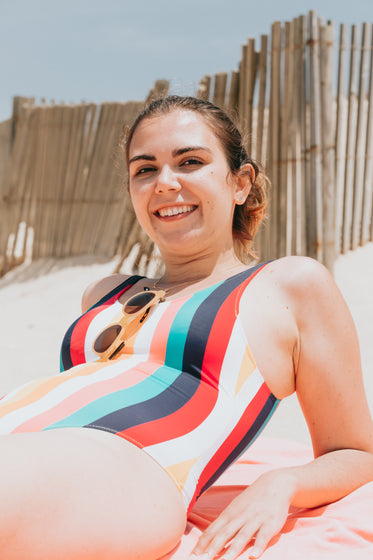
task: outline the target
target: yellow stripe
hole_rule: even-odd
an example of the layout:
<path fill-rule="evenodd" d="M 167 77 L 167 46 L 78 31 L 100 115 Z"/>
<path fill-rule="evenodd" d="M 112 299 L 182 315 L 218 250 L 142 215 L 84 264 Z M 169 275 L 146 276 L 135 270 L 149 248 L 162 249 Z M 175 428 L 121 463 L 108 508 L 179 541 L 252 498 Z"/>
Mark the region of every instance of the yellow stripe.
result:
<path fill-rule="evenodd" d="M 13 411 L 24 406 L 26 406 L 40 399 L 54 389 L 73 378 L 84 376 L 87 376 L 101 369 L 107 365 L 107 363 L 94 362 L 89 364 L 82 364 L 79 368 L 79 365 L 74 367 L 74 373 L 69 373 L 70 370 L 52 377 L 45 377 L 32 382 L 13 395 L 11 398 L 2 404 L 0 403 L 0 418 Z"/>
<path fill-rule="evenodd" d="M 240 391 L 243 385 L 256 368 L 256 364 L 250 349 L 248 345 L 246 345 L 245 350 L 241 364 L 236 386 L 235 391 L 235 396 Z"/>
<path fill-rule="evenodd" d="M 174 480 L 179 488 L 182 490 L 189 475 L 190 471 L 198 458 L 194 458 L 169 466 L 165 469 L 168 473 Z"/>

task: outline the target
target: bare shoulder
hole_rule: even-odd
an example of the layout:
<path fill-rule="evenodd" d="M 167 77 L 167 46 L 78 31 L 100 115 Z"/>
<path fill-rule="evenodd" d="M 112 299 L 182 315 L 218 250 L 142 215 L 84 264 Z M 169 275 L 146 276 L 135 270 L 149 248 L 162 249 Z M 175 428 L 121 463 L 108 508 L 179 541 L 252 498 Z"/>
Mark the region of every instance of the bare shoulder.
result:
<path fill-rule="evenodd" d="M 114 274 L 96 281 L 95 281 L 88 285 L 84 291 L 82 297 L 81 307 L 83 312 L 87 311 L 88 309 L 98 301 L 105 295 L 113 289 L 117 287 L 129 277 L 128 275 L 118 274 Z"/>
<path fill-rule="evenodd" d="M 332 277 L 326 267 L 316 260 L 310 257 L 304 256 L 287 256 L 269 262 L 268 267 L 269 271 L 275 274 L 283 282 L 289 283 L 289 285 L 295 281 L 297 284 L 299 280 L 312 281 L 321 277 L 321 276 Z"/>
<path fill-rule="evenodd" d="M 340 294 L 333 277 L 326 267 L 317 261 L 309 257 L 297 256 L 287 256 L 271 262 L 268 266 L 268 274 L 273 276 L 273 282 L 296 303 L 304 303 L 311 300 L 315 297 L 320 298 L 328 297 L 332 294 Z"/>
<path fill-rule="evenodd" d="M 321 323 L 329 322 L 332 316 L 345 320 L 350 314 L 346 303 L 332 275 L 325 266 L 312 258 L 292 256 L 281 258 L 268 264 L 267 276 L 272 275 L 271 284 L 277 295 L 292 313 L 298 329 L 302 330 L 306 326 L 314 328 Z"/>

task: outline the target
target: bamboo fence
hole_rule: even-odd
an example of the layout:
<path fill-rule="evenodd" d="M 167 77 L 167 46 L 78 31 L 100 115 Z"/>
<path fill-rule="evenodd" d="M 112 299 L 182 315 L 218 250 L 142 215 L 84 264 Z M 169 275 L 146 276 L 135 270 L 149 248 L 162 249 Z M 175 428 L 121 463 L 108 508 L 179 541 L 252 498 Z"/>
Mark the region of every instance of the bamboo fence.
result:
<path fill-rule="evenodd" d="M 248 152 L 265 167 L 272 184 L 269 218 L 258 234 L 256 248 L 262 260 L 292 254 L 307 254 L 321 261 L 332 270 L 335 258 L 341 253 L 373 240 L 373 32 L 371 23 L 365 23 L 360 27 L 341 24 L 338 35 L 332 22 L 325 22 L 313 11 L 284 24 L 275 21 L 269 35 L 262 35 L 258 49 L 253 38 L 243 46 L 239 70 L 202 77 L 196 95 L 222 106 L 235 118 L 244 134 Z M 135 246 L 139 249 L 132 268 L 144 270 L 154 258 L 155 250 L 151 242 L 141 231 L 132 212 L 127 192 L 123 185 L 127 179 L 122 157 L 116 158 L 118 139 L 122 126 L 131 122 L 144 102 L 67 105 L 35 105 L 33 100 L 16 97 L 12 119 L 0 124 L 0 276 L 32 253 L 32 258 L 69 256 L 87 253 L 123 256 L 117 269 Z M 167 82 L 158 81 L 148 97 L 163 94 L 168 88 Z"/>
<path fill-rule="evenodd" d="M 340 254 L 373 240 L 373 35 L 371 23 L 351 26 L 349 40 L 347 24 L 341 24 L 339 31 L 339 43 L 335 39 L 333 22 L 325 22 L 313 11 L 306 16 L 301 16 L 283 24 L 276 22 L 272 25 L 271 36 L 262 35 L 260 47 L 257 51 L 252 38 L 243 46 L 239 74 L 234 71 L 230 77 L 223 73 L 201 79 L 198 95 L 218 103 L 227 110 L 236 114 L 241 129 L 248 135 L 247 146 L 249 151 L 266 169 L 272 184 L 270 218 L 258 236 L 256 244 L 262 259 L 275 258 L 291 254 L 307 254 L 319 260 L 332 269 L 335 258 Z"/>

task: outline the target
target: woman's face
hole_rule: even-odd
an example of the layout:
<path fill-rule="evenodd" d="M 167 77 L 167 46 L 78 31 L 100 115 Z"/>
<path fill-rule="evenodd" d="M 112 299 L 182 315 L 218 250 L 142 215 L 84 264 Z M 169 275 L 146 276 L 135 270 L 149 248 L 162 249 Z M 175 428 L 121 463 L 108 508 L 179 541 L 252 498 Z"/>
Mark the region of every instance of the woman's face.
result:
<path fill-rule="evenodd" d="M 207 251 L 229 250 L 232 246 L 232 221 L 235 204 L 242 199 L 245 181 L 231 174 L 220 141 L 198 113 L 185 110 L 175 110 L 167 114 L 149 118 L 141 122 L 134 134 L 129 148 L 129 178 L 130 194 L 137 217 L 142 227 L 158 246 L 163 256 L 170 254 L 197 256 Z"/>

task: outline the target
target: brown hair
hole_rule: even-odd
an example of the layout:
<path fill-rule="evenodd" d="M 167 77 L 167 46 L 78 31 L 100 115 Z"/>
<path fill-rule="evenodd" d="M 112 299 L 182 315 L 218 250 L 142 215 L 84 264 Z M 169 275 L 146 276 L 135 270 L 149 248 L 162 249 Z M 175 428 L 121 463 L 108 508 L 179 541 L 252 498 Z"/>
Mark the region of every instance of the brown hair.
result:
<path fill-rule="evenodd" d="M 264 217 L 267 203 L 267 192 L 269 181 L 260 166 L 249 157 L 244 146 L 241 134 L 236 126 L 226 113 L 221 109 L 208 101 L 188 96 L 169 96 L 154 100 L 139 114 L 133 124 L 125 133 L 124 146 L 127 164 L 129 159 L 129 151 L 131 142 L 136 129 L 143 120 L 168 113 L 174 110 L 184 110 L 197 112 L 202 116 L 212 131 L 220 141 L 226 157 L 229 168 L 232 174 L 237 174 L 245 163 L 249 163 L 253 168 L 255 173 L 252 183 L 252 188 L 244 203 L 235 207 L 232 227 L 235 250 L 238 257 L 244 262 L 248 262 L 248 255 L 256 256 L 253 250 L 253 240 L 260 224 Z"/>

